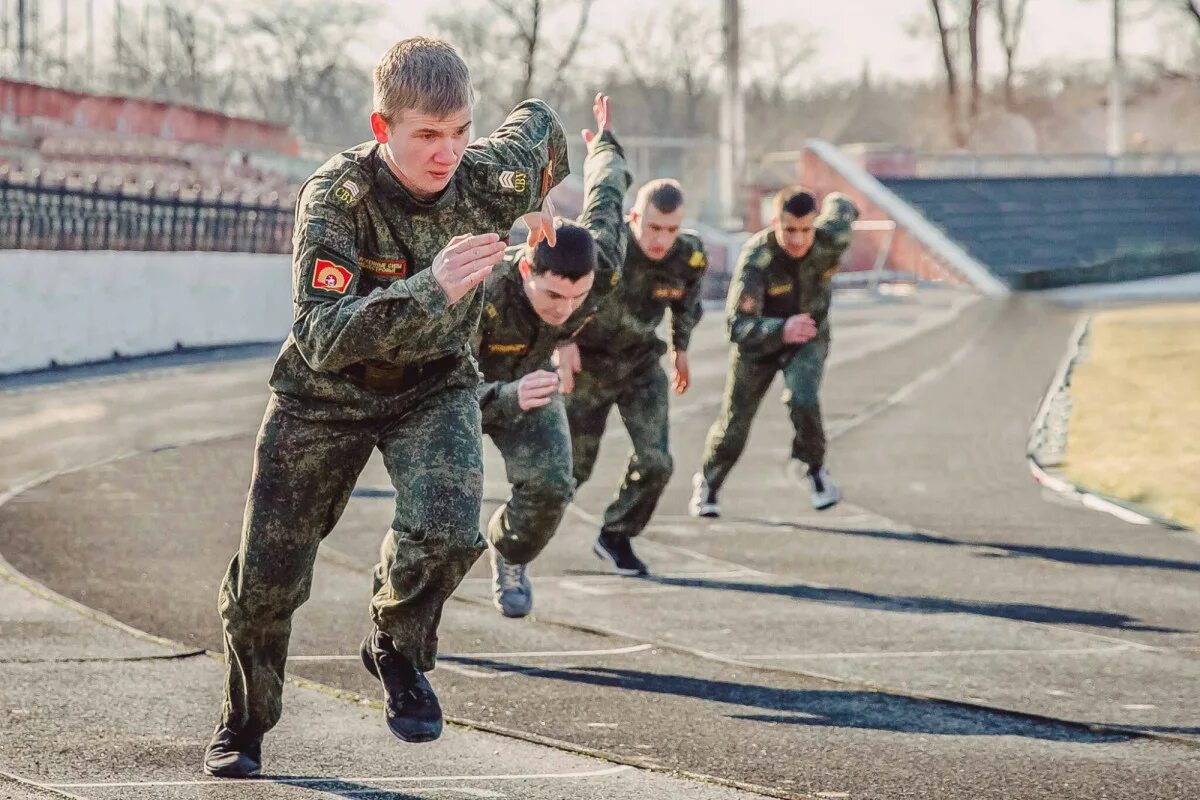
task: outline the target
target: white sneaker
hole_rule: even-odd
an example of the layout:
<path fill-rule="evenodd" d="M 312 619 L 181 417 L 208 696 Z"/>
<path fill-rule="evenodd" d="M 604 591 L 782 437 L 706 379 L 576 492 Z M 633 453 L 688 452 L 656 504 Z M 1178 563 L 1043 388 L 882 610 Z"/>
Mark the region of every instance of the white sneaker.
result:
<path fill-rule="evenodd" d="M 688 509 L 691 516 L 707 518 L 718 518 L 720 514 L 716 491 L 709 487 L 701 473 L 696 473 L 693 477 L 693 484 L 694 490 L 689 503 Z"/>
<path fill-rule="evenodd" d="M 495 548 L 489 546 L 490 563 L 492 575 L 493 603 L 504 616 L 517 618 L 527 616 L 532 608 L 532 589 L 528 565 L 514 564 L 506 561 Z"/>
<path fill-rule="evenodd" d="M 814 510 L 821 510 L 831 507 L 840 501 L 840 491 L 831 479 L 826 468 L 822 466 L 816 473 L 811 473 L 807 476 L 811 487 L 811 499 Z"/>

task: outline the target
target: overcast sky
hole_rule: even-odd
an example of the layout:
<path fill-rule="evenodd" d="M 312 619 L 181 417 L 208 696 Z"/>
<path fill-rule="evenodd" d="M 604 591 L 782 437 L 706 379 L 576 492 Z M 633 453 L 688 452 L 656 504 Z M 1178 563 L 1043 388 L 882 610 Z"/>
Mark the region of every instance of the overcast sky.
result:
<path fill-rule="evenodd" d="M 927 23 L 931 16 L 928 0 L 742 0 L 745 30 L 764 25 L 793 26 L 815 34 L 823 78 L 832 81 L 858 77 L 868 61 L 873 76 L 911 79 L 940 76 L 940 60 L 932 41 L 915 39 L 908 32 L 916 21 Z M 1018 66 L 1030 67 L 1050 61 L 1107 60 L 1110 45 L 1111 0 L 1030 0 Z M 453 0 L 392 0 L 397 13 L 387 14 L 373 28 L 375 34 L 358 48 L 355 56 L 371 64 L 392 41 L 429 30 L 425 20 L 430 11 L 444 8 Z M 582 56 L 608 67 L 615 62 L 613 51 L 602 43 L 638 21 L 643 10 L 665 0 L 596 0 L 590 30 L 596 43 Z M 1187 25 L 1166 23 L 1161 15 L 1147 20 L 1144 9 L 1154 4 L 1165 4 L 1165 0 L 1125 0 L 1130 11 L 1123 35 L 1125 52 L 1130 55 L 1161 54 L 1171 29 L 1187 32 Z M 993 75 L 1003 66 L 990 14 L 985 21 L 984 68 Z M 687 5 L 719 13 L 722 0 L 690 0 Z"/>

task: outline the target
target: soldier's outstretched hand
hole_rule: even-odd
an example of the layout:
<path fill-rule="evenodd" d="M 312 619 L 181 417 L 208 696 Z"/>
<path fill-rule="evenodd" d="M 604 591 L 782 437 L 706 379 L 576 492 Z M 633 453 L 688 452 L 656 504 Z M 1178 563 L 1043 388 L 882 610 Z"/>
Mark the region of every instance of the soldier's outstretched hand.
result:
<path fill-rule="evenodd" d="M 547 405 L 558 390 L 559 377 L 555 371 L 539 370 L 522 376 L 518 383 L 518 404 L 522 412 Z"/>
<path fill-rule="evenodd" d="M 505 244 L 496 233 L 477 235 L 462 235 L 454 237 L 446 247 L 435 256 L 431 268 L 435 280 L 446 295 L 450 304 L 454 304 L 490 275 L 494 266 L 504 254 Z"/>
<path fill-rule="evenodd" d="M 789 344 L 804 344 L 817 336 L 817 326 L 810 314 L 798 314 L 790 317 L 785 321 L 782 336 L 784 343 Z"/>
<path fill-rule="evenodd" d="M 686 351 L 675 350 L 673 356 L 673 388 L 676 394 L 682 395 L 687 390 L 690 385 L 690 372 L 687 355 Z"/>
<path fill-rule="evenodd" d="M 578 345 L 573 342 L 569 342 L 558 346 L 553 357 L 560 379 L 560 389 L 563 394 L 569 394 L 573 391 L 575 380 L 575 374 L 581 370 L 581 360 Z"/>
<path fill-rule="evenodd" d="M 594 140 L 603 132 L 611 130 L 610 103 L 609 97 L 599 91 L 594 98 L 593 113 L 596 120 L 596 132 L 585 128 L 582 132 L 582 137 L 590 153 Z"/>
<path fill-rule="evenodd" d="M 552 248 L 556 242 L 556 233 L 554 225 L 555 210 L 551 198 L 548 194 L 544 199 L 541 210 L 526 213 L 520 218 L 529 229 L 527 244 L 530 248 L 536 246 L 544 238 Z"/>

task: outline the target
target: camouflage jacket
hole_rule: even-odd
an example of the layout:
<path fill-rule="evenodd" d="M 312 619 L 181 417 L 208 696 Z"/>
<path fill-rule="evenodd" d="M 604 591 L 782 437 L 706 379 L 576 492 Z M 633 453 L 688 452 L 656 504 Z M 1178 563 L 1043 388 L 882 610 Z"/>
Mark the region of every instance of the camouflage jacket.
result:
<path fill-rule="evenodd" d="M 656 330 L 669 309 L 671 346 L 678 351 L 687 351 L 692 331 L 702 316 L 701 283 L 709 261 L 702 242 L 696 232 L 682 231 L 672 248 L 660 262 L 651 261 L 643 252 L 629 230 L 627 253 L 620 281 L 611 297 L 600 305 L 594 318 L 577 336 L 584 369 L 598 371 L 615 365 L 635 366 L 662 355 L 667 349 L 667 344 L 657 337 Z"/>
<path fill-rule="evenodd" d="M 832 193 L 825 198 L 817 220 L 814 243 L 808 253 L 800 259 L 791 258 L 777 242 L 773 228 L 768 228 L 751 237 L 743 247 L 728 291 L 726 313 L 730 339 L 747 357 L 767 359 L 793 352 L 797 346 L 783 343 L 782 336 L 785 319 L 796 314 L 810 313 L 818 327 L 818 336 L 828 340 L 830 334 L 828 315 L 832 294 L 832 279 L 842 255 L 850 243 L 851 224 L 859 214 L 850 199 L 838 193 Z"/>
<path fill-rule="evenodd" d="M 330 158 L 303 186 L 297 204 L 293 242 L 293 276 L 294 324 L 275 365 L 269 384 L 286 411 L 312 419 L 366 419 L 392 416 L 412 406 L 414 398 L 444 385 L 475 386 L 479 378 L 468 349 L 482 309 L 483 293 L 477 288 L 452 306 L 429 269 L 436 254 L 456 235 L 495 232 L 505 237 L 518 216 L 539 207 L 545 194 L 568 174 L 566 139 L 559 119 L 544 102 L 532 99 L 521 103 L 492 135 L 469 145 L 449 186 L 434 200 L 418 200 L 399 183 L 372 141 Z M 435 364 L 437 377 L 423 378 L 422 364 Z"/>
<path fill-rule="evenodd" d="M 562 326 L 553 326 L 543 321 L 535 312 L 526 293 L 518 265 L 527 254 L 526 245 L 512 246 L 485 284 L 485 306 L 473 348 L 483 377 L 478 392 L 485 426 L 502 424 L 521 412 L 517 403 L 517 381 L 532 371 L 549 368 L 551 355 L 559 342 L 572 338 L 592 318 L 599 303 L 618 283 L 626 252 L 627 229 L 622 216 L 622 201 L 631 181 L 620 145 L 610 132 L 604 132 L 584 161 L 584 210 L 577 222 L 590 231 L 597 244 L 598 263 L 592 289 L 582 304 Z"/>

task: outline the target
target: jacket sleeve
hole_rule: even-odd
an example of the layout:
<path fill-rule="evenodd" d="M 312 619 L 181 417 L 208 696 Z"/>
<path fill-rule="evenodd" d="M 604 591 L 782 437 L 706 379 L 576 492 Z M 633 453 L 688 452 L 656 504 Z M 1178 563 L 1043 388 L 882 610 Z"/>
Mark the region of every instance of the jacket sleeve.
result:
<path fill-rule="evenodd" d="M 475 195 L 505 221 L 500 226 L 509 225 L 523 214 L 540 208 L 546 195 L 569 174 L 568 152 L 565 133 L 560 120 L 551 108 L 542 100 L 530 99 L 517 105 L 502 124 L 489 136 L 472 143 L 468 148 L 468 158 L 474 171 Z"/>
<path fill-rule="evenodd" d="M 731 341 L 744 352 L 751 355 L 769 355 L 784 348 L 782 336 L 785 319 L 777 317 L 764 317 L 763 312 L 765 296 L 765 282 L 764 271 L 771 264 L 772 254 L 764 242 L 748 242 L 741 252 L 728 292 L 726 308 L 727 323 Z"/>
<path fill-rule="evenodd" d="M 597 265 L 594 283 L 590 295 L 597 300 L 610 292 L 617 283 L 625 260 L 627 241 L 627 230 L 623 215 L 623 199 L 631 183 L 631 176 L 627 170 L 623 150 L 612 133 L 606 130 L 595 142 L 584 162 L 584 209 L 577 223 L 588 229 L 597 244 Z"/>
<path fill-rule="evenodd" d="M 685 352 L 688 348 L 693 331 L 703 315 L 702 294 L 703 277 L 707 270 L 708 259 L 702 243 L 697 236 L 694 242 L 694 248 L 688 258 L 687 271 L 687 280 L 683 296 L 669 304 L 671 345 L 672 349 L 678 352 Z"/>
<path fill-rule="evenodd" d="M 361 275 L 358 259 L 354 210 L 329 198 L 331 180 L 318 176 L 306 184 L 298 202 L 293 243 L 293 296 L 296 314 L 290 335 L 303 358 L 313 370 L 335 371 L 364 360 L 396 357 L 419 332 L 445 310 L 449 301 L 429 269 L 360 297 L 353 294 Z"/>

